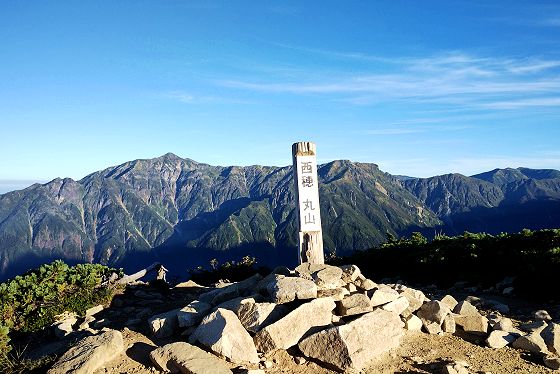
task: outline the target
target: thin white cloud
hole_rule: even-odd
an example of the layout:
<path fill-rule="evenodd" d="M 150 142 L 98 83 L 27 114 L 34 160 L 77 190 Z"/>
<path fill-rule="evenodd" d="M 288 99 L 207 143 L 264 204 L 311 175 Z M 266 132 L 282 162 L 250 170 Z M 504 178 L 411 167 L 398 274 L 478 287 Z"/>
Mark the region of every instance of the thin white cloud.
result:
<path fill-rule="evenodd" d="M 315 71 L 306 74 L 304 70 L 297 76 L 260 79 L 234 79 L 218 80 L 214 84 L 231 89 L 273 94 L 310 95 L 328 95 L 334 100 L 355 105 L 370 105 L 393 101 L 428 102 L 447 104 L 453 106 L 467 105 L 500 110 L 499 106 L 480 105 L 490 102 L 518 100 L 522 98 L 529 99 L 536 95 L 542 97 L 560 92 L 560 60 L 537 58 L 517 58 L 479 57 L 456 51 L 420 58 L 400 58 L 396 59 L 358 54 L 310 50 L 304 49 L 311 52 L 360 59 L 370 59 L 376 63 L 370 68 L 361 66 L 352 73 L 345 71 L 334 72 L 330 71 L 321 76 Z M 391 67 L 386 69 L 380 68 L 379 61 Z"/>
<path fill-rule="evenodd" d="M 164 97 L 187 104 L 214 104 L 218 103 L 225 104 L 252 104 L 255 102 L 248 100 L 244 100 L 230 97 L 218 96 L 200 96 L 180 91 L 173 91 L 173 92 L 164 93 Z"/>
<path fill-rule="evenodd" d="M 371 129 L 363 131 L 363 134 L 368 135 L 402 135 L 422 133 L 437 132 L 455 131 L 459 131 L 469 129 L 473 126 L 463 125 L 448 125 L 426 126 L 419 126 L 409 123 L 408 125 L 404 125 L 404 124 L 387 127 Z"/>
<path fill-rule="evenodd" d="M 489 103 L 481 104 L 481 107 L 492 109 L 498 109 L 511 110 L 530 107 L 560 107 L 560 97 L 549 97 L 545 98 L 537 98 L 517 100 L 503 101 L 498 101 Z"/>

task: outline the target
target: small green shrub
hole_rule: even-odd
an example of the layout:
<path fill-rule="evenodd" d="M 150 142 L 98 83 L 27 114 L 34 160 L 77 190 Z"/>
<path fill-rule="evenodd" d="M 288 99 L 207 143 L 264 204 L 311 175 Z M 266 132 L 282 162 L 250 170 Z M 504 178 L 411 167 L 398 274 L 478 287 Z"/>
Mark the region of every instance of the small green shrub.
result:
<path fill-rule="evenodd" d="M 4 324 L 0 326 L 0 355 L 5 361 L 10 350 L 8 330 L 27 332 L 33 332 L 38 331 L 53 323 L 56 315 L 68 310 L 82 315 L 85 310 L 95 305 L 107 302 L 111 299 L 114 291 L 112 288 L 102 285 L 103 279 L 116 272 L 122 275 L 122 270 L 116 270 L 97 264 L 81 264 L 70 267 L 62 261 L 58 260 L 50 264 L 45 264 L 38 268 L 0 284 L 0 321 Z"/>

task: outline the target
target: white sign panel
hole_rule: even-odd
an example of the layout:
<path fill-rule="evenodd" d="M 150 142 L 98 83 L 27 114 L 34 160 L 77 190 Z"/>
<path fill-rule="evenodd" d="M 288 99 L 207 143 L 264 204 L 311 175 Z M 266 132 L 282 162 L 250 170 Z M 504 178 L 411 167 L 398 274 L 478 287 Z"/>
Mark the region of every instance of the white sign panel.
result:
<path fill-rule="evenodd" d="M 316 156 L 296 156 L 297 176 L 297 184 L 299 200 L 300 231 L 304 232 L 309 231 L 321 231 L 321 225 L 319 199 Z"/>

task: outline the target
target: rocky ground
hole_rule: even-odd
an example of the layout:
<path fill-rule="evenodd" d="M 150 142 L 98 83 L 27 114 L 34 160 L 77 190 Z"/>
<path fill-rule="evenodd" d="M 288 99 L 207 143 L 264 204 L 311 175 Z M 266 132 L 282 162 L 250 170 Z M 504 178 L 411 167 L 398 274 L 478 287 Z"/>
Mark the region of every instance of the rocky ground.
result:
<path fill-rule="evenodd" d="M 152 373 L 169 371 L 203 373 L 333 373 L 337 372 L 392 373 L 552 373 L 557 362 L 554 357 L 560 344 L 560 327 L 549 320 L 559 316 L 558 305 L 533 305 L 499 293 L 483 293 L 478 290 L 467 290 L 461 285 L 445 292 L 429 287 L 422 290 L 397 283 L 378 284 L 360 275 L 357 267 L 336 268 L 327 266 L 301 268 L 296 272 L 285 269 L 265 278 L 257 277 L 235 284 L 223 283 L 214 288 L 205 288 L 190 282 L 171 287 L 138 283 L 130 285 L 105 308 L 92 309 L 86 316 L 65 316 L 52 328 L 57 338 L 51 336 L 35 348 L 31 344 L 27 354 L 31 359 L 55 353 L 59 359 L 49 373 Z M 533 313 L 544 306 L 549 312 Z M 552 359 L 545 365 L 547 355 Z"/>

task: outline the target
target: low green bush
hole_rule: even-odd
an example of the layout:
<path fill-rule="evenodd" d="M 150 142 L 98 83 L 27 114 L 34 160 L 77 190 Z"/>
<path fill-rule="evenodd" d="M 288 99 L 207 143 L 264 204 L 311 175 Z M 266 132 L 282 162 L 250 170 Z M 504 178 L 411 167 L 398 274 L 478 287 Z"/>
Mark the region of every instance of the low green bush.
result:
<path fill-rule="evenodd" d="M 83 314 L 85 310 L 95 305 L 107 302 L 111 299 L 114 291 L 112 288 L 102 285 L 102 280 L 115 272 L 122 275 L 122 270 L 113 269 L 97 264 L 79 264 L 75 266 L 69 266 L 62 261 L 57 260 L 0 284 L 0 328 L 0 359 L 6 359 L 10 348 L 8 331 L 33 332 L 38 331 L 53 323 L 57 314 L 67 311 Z"/>

